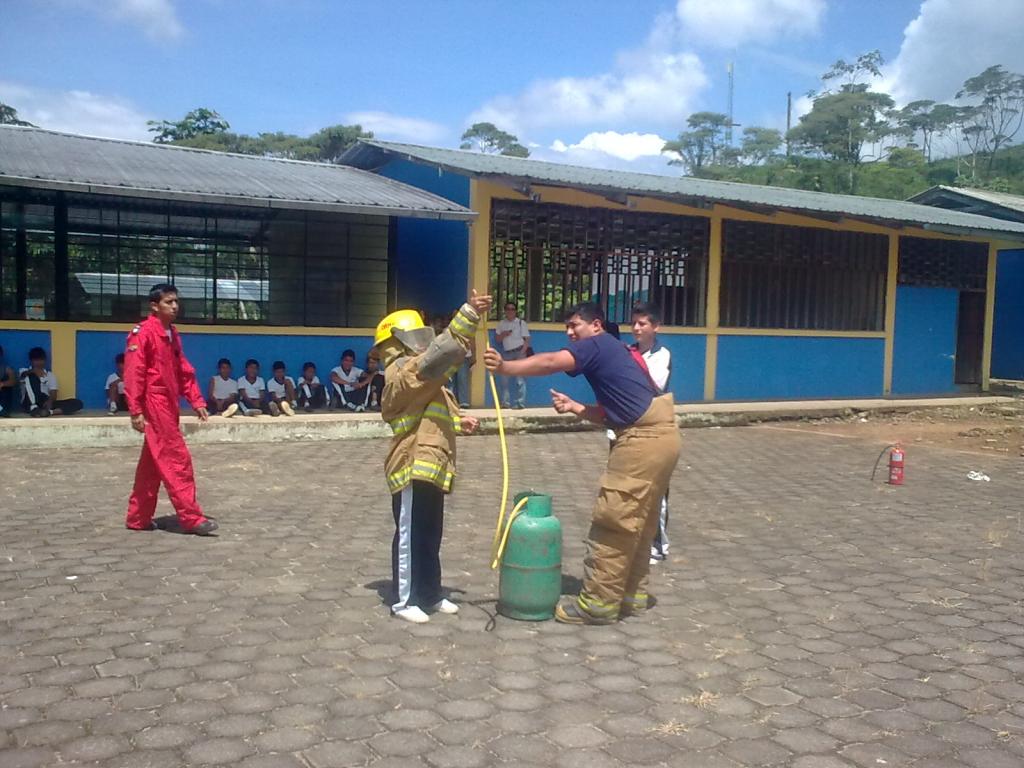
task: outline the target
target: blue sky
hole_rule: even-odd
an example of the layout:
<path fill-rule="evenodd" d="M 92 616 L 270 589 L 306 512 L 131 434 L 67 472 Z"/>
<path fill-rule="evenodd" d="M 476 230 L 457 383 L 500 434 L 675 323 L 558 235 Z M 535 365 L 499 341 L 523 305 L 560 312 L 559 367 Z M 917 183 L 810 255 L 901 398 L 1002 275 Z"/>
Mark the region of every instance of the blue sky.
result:
<path fill-rule="evenodd" d="M 817 76 L 833 61 L 879 47 L 889 63 L 882 85 L 902 98 L 950 98 L 963 80 L 994 62 L 1024 71 L 1018 40 L 1024 0 L 661 0 L 646 2 L 508 0 L 385 2 L 303 0 L 0 0 L 0 100 L 17 107 L 25 118 L 44 127 L 125 138 L 146 138 L 145 119 L 175 119 L 197 105 L 217 109 L 238 132 L 283 131 L 304 134 L 330 124 L 359 121 L 383 138 L 453 146 L 469 122 L 487 118 L 514 132 L 541 158 L 672 173 L 657 152 L 658 143 L 682 130 L 687 115 L 698 110 L 726 110 L 726 63 L 736 66 L 735 119 L 742 125 L 784 126 L 786 92 L 792 90 L 798 111 L 808 108 L 804 94 L 818 85 Z"/>

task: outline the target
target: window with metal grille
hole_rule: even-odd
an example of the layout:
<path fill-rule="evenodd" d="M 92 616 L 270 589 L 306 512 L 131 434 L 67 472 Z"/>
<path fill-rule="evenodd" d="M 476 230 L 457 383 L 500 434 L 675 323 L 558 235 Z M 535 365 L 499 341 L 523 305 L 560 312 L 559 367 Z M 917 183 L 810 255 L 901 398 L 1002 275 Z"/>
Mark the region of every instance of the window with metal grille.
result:
<path fill-rule="evenodd" d="M 724 327 L 860 331 L 883 331 L 888 255 L 888 237 L 881 235 L 727 220 L 723 224 L 723 246 L 720 297 L 720 325 Z"/>
<path fill-rule="evenodd" d="M 227 206 L 194 206 L 147 199 L 71 194 L 55 194 L 0 187 L 0 317 L 131 322 L 148 313 L 148 291 L 156 282 L 173 282 L 180 292 L 181 322 L 359 327 L 373 326 L 387 310 L 389 275 L 389 223 L 386 217 L 267 210 Z M 67 250 L 64 270 L 53 256 L 59 244 Z M 66 300 L 54 287 L 66 285 Z M 66 210 L 66 223 L 57 220 Z"/>
<path fill-rule="evenodd" d="M 705 312 L 709 226 L 708 219 L 521 201 L 494 200 L 491 209 L 491 288 L 498 310 L 507 302 L 515 302 L 528 320 L 561 322 L 565 308 L 581 301 L 599 301 L 612 322 L 629 322 L 633 305 L 639 301 L 655 302 L 662 310 L 664 324 L 700 327 L 704 322 Z"/>
<path fill-rule="evenodd" d="M 988 248 L 987 244 L 959 241 L 905 236 L 900 238 L 899 251 L 898 285 L 952 288 L 967 291 L 985 291 L 986 285 L 988 258 Z"/>

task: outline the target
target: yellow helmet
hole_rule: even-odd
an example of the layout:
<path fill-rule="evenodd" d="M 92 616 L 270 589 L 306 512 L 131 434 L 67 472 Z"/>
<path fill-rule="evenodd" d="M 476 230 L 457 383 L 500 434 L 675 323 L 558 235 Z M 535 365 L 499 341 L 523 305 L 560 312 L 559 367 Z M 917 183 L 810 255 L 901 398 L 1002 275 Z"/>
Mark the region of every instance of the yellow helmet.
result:
<path fill-rule="evenodd" d="M 410 309 L 403 309 L 390 313 L 379 322 L 376 328 L 374 340 L 374 347 L 391 338 L 394 331 L 411 331 L 425 328 L 422 317 L 418 311 Z"/>

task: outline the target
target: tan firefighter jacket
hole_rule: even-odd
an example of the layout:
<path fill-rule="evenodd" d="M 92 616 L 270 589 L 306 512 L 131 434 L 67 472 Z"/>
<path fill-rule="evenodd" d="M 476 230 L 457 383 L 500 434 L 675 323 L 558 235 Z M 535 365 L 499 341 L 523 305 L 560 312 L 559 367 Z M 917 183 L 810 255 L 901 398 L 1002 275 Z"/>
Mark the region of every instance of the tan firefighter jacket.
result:
<path fill-rule="evenodd" d="M 454 396 L 445 386 L 453 373 L 463 363 L 480 319 L 472 307 L 465 303 L 457 312 L 446 330 L 437 337 L 426 351 L 418 355 L 398 358 L 385 368 L 385 382 L 382 398 L 382 416 L 393 429 L 394 435 L 385 464 L 385 473 L 390 493 L 397 493 L 414 480 L 430 482 L 446 493 L 450 492 L 456 465 L 456 434 L 460 431 L 459 408 Z"/>

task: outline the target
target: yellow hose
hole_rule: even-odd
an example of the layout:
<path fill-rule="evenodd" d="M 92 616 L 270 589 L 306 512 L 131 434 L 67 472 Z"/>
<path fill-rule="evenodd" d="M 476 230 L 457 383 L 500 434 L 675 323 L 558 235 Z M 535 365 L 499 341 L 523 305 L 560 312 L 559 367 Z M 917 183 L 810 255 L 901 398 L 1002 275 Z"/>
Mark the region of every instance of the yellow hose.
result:
<path fill-rule="evenodd" d="M 501 535 L 501 529 L 507 506 L 509 483 L 509 466 L 507 444 L 505 435 L 499 395 L 494 374 L 488 373 L 492 397 L 496 413 L 501 452 L 502 466 L 503 472 L 501 498 L 498 521 L 492 542 L 492 563 L 496 555 Z"/>
<path fill-rule="evenodd" d="M 494 570 L 499 566 L 504 552 L 508 537 L 512 524 L 517 517 L 525 508 L 528 501 L 528 497 L 524 497 L 515 506 L 509 515 L 506 523 L 497 549 L 492 552 L 492 558 L 491 569 Z M 498 531 L 502 531 L 502 524 L 499 518 Z"/>

